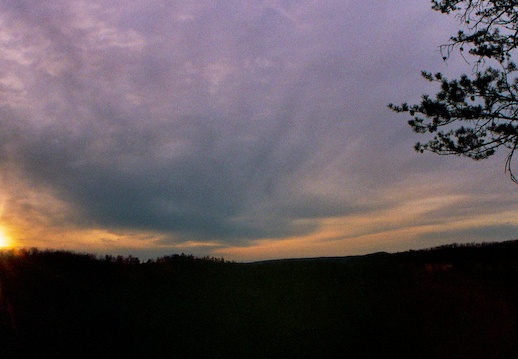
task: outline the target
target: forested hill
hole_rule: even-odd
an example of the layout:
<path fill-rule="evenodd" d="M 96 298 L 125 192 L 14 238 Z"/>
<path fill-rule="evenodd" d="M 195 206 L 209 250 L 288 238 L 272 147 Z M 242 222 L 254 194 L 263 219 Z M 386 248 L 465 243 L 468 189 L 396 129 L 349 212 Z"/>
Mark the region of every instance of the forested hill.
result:
<path fill-rule="evenodd" d="M 518 358 L 518 240 L 494 244 L 451 245 L 432 249 L 393 254 L 381 253 L 363 256 L 285 260 L 250 263 L 234 263 L 215 258 L 197 258 L 186 255 L 171 255 L 142 263 L 135 257 L 96 257 L 92 255 L 58 251 L 5 251 L 0 256 L 0 357 L 17 358 L 40 357 L 252 358 L 399 357 L 426 358 Z"/>

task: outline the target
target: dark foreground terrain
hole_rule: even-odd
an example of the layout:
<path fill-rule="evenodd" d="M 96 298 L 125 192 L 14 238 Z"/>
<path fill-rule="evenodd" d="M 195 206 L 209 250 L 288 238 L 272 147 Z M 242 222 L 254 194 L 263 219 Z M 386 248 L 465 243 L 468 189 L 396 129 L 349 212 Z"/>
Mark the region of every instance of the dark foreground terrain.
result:
<path fill-rule="evenodd" d="M 217 358 L 387 358 L 518 358 L 518 240 L 497 244 L 441 247 L 429 250 L 355 257 L 273 261 L 249 264 L 231 263 L 216 259 L 174 255 L 143 263 L 132 257 L 109 257 L 100 259 L 90 255 L 36 250 L 3 252 L 0 256 L 0 357 L 24 358 L 39 357 Z"/>

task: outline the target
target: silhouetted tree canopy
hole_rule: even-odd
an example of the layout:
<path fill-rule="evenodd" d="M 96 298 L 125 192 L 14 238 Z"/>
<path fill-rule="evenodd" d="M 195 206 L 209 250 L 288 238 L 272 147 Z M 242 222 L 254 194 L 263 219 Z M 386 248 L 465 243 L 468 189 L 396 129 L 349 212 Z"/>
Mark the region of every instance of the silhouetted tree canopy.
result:
<path fill-rule="evenodd" d="M 448 59 L 454 51 L 460 53 L 472 67 L 472 75 L 463 75 L 456 79 L 451 80 L 439 73 L 422 72 L 423 77 L 428 81 L 440 84 L 440 90 L 434 97 L 423 95 L 420 104 L 410 105 L 404 103 L 398 106 L 393 104 L 388 105 L 395 112 L 407 112 L 414 118 L 408 122 L 415 132 L 422 134 L 434 134 L 433 138 L 425 143 L 417 143 L 414 148 L 420 152 L 429 151 L 442 155 L 461 155 L 477 160 L 485 159 L 493 155 L 499 146 L 507 149 L 506 171 L 514 182 L 518 182 L 512 171 L 512 157 L 518 146 L 518 86 L 517 67 L 511 59 L 518 44 L 518 0 L 447 0 L 433 1 L 431 9 L 447 14 L 454 14 L 461 22 L 461 30 L 440 48 L 444 60 Z"/>
<path fill-rule="evenodd" d="M 217 258 L 178 254 L 142 261 L 132 256 L 97 256 L 61 251 L 30 249 L 0 251 L 0 358 L 322 358 L 518 358 L 518 240 L 499 243 L 453 244 L 430 249 L 389 254 L 381 252 L 363 256 L 273 260 L 253 263 L 236 263 Z"/>

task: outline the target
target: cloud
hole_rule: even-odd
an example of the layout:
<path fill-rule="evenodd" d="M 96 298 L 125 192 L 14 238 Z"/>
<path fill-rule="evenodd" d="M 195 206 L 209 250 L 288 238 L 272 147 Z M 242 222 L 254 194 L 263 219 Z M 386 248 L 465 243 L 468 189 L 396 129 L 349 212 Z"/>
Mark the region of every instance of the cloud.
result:
<path fill-rule="evenodd" d="M 25 193 L 41 192 L 43 197 L 26 205 L 38 208 L 38 216 L 79 228 L 154 234 L 144 242 L 152 244 L 211 243 L 246 246 L 252 240 L 303 236 L 319 231 L 325 219 L 367 215 L 378 209 L 392 206 L 385 194 L 422 171 L 435 172 L 439 161 L 417 159 L 411 149 L 413 139 L 401 118 L 387 111 L 386 104 L 426 91 L 423 85 L 414 85 L 422 66 L 441 64 L 432 60 L 437 34 L 445 29 L 426 6 L 409 6 L 401 1 L 381 7 L 378 2 L 313 1 L 213 2 L 167 2 L 148 0 L 144 1 L 92 1 L 16 2 L 0 1 L 0 167 L 11 173 L 3 188 L 16 188 L 16 195 L 5 201 L 18 216 L 31 216 L 20 205 Z M 58 208 L 67 208 L 66 220 L 60 217 Z"/>
<path fill-rule="evenodd" d="M 504 241 L 516 238 L 518 231 L 518 226 L 511 224 L 504 224 L 500 225 L 492 225 L 461 229 L 453 231 L 428 233 L 420 237 L 419 240 L 424 243 L 431 243 L 439 241 L 443 243 L 447 242 L 452 243 L 472 243 L 488 241 L 488 237 L 493 241 Z"/>

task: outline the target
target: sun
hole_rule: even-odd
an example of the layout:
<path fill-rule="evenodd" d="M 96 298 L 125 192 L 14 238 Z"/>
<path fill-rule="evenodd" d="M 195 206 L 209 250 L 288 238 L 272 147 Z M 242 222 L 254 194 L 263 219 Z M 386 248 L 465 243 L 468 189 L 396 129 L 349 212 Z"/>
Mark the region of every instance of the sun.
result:
<path fill-rule="evenodd" d="M 9 247 L 10 245 L 10 240 L 6 234 L 4 229 L 2 228 L 0 228 L 0 249 Z"/>

